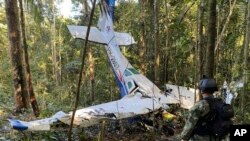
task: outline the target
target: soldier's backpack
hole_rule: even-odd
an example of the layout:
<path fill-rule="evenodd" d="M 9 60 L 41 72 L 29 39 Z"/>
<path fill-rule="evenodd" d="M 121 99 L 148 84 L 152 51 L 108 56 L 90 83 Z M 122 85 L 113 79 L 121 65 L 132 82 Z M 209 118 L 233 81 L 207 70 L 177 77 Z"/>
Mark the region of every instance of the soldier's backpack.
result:
<path fill-rule="evenodd" d="M 223 102 L 222 99 L 214 98 L 205 98 L 205 99 L 209 104 L 210 108 L 210 112 L 198 121 L 194 130 L 194 134 L 203 135 L 201 136 L 208 135 L 218 138 L 222 138 L 230 132 L 230 125 L 234 124 L 233 123 L 231 119 L 234 117 L 234 112 L 232 106 Z"/>

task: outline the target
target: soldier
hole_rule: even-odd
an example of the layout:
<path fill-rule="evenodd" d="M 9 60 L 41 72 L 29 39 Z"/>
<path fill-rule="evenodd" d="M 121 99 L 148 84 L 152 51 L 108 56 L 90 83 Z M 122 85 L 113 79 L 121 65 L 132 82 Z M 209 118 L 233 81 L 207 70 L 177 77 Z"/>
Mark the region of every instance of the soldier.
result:
<path fill-rule="evenodd" d="M 217 85 L 214 79 L 208 79 L 206 78 L 201 80 L 198 87 L 202 95 L 202 97 L 203 99 L 196 103 L 190 110 L 187 118 L 186 123 L 183 130 L 181 134 L 181 141 L 215 141 L 220 140 L 222 139 L 215 138 L 208 134 L 209 135 L 203 134 L 202 136 L 197 134 L 196 131 L 197 128 L 196 127 L 199 121 L 204 117 L 209 114 L 210 108 L 210 106 L 207 100 L 204 99 L 212 98 L 213 100 L 213 93 L 216 91 L 218 91 Z M 205 129 L 200 129 L 199 127 L 199 131 L 204 132 L 206 132 Z"/>

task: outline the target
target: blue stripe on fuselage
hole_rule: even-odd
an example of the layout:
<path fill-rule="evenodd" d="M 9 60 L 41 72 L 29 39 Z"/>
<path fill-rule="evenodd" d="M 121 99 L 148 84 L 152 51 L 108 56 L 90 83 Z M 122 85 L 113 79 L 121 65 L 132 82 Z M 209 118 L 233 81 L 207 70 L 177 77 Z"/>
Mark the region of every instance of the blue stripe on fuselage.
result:
<path fill-rule="evenodd" d="M 115 77 L 116 82 L 119 88 L 121 93 L 120 96 L 123 97 L 127 95 L 128 93 L 128 92 L 124 84 L 120 81 L 116 72 L 114 69 L 114 66 L 112 64 L 106 49 L 105 48 L 107 55 L 109 64 L 110 64 Z"/>
<path fill-rule="evenodd" d="M 126 88 L 124 84 L 119 80 L 117 75 L 109 59 L 108 59 L 110 64 L 112 68 L 112 70 L 114 74 L 116 82 L 119 88 L 121 93 L 120 96 L 123 97 L 127 95 L 128 93 Z"/>
<path fill-rule="evenodd" d="M 113 53 L 114 53 L 111 48 L 115 47 L 119 48 L 120 47 L 116 44 L 113 44 L 110 42 L 113 45 L 106 45 L 105 49 L 107 54 L 108 60 L 112 68 L 112 70 L 114 74 L 116 81 L 117 84 L 120 90 L 121 95 L 119 96 L 123 97 L 127 95 L 128 93 L 128 91 L 125 86 L 121 80 L 123 79 L 123 72 L 119 72 L 122 74 L 120 74 L 121 76 L 119 77 L 122 77 L 120 81 L 118 74 L 119 75 L 117 71 L 119 71 L 119 68 L 121 64 L 120 65 L 117 61 L 117 59 Z M 115 38 L 110 39 L 112 40 Z"/>

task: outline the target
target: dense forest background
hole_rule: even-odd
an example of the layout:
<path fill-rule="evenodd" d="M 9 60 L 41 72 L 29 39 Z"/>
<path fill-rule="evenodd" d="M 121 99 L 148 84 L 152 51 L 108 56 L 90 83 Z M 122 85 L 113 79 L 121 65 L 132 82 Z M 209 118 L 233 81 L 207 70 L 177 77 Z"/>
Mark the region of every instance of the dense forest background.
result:
<path fill-rule="evenodd" d="M 197 88 L 196 87 L 202 75 L 206 74 L 216 79 L 219 87 L 222 88 L 224 81 L 231 82 L 241 82 L 245 84 L 242 88 L 231 86 L 231 90 L 239 94 L 233 104 L 235 108 L 236 115 L 234 119 L 236 123 L 250 123 L 249 106 L 249 92 L 250 88 L 249 81 L 249 47 L 250 5 L 247 0 L 146 0 L 140 0 L 136 2 L 132 0 L 117 0 L 118 5 L 115 8 L 115 13 L 114 26 L 116 31 L 122 31 L 131 33 L 137 43 L 128 47 L 121 47 L 122 51 L 133 66 L 164 90 L 164 84 L 168 83 Z M 36 99 L 39 109 L 36 114 L 39 118 L 48 117 L 61 110 L 68 112 L 72 110 L 74 106 L 77 84 L 81 63 L 81 57 L 84 46 L 84 41 L 71 38 L 66 26 L 71 24 L 78 25 L 87 25 L 89 21 L 90 11 L 91 9 L 85 0 L 72 0 L 76 10 L 82 4 L 82 9 L 79 14 L 69 18 L 61 16 L 57 5 L 62 1 L 41 0 L 19 0 L 17 2 L 18 20 L 21 22 L 16 22 L 18 28 L 20 32 L 20 58 L 23 68 L 23 72 L 27 87 L 32 88 L 32 91 L 28 90 L 27 94 L 21 93 L 21 97 L 25 97 L 31 100 Z M 90 43 L 89 46 L 79 101 L 79 108 L 106 102 L 118 99 L 120 94 L 115 82 L 111 68 L 108 63 L 106 54 L 102 45 Z M 9 43 L 6 7 L 6 2 L 0 1 L 0 98 L 0 128 L 2 129 L 6 123 L 6 118 L 16 112 L 21 112 L 22 114 L 18 116 L 27 120 L 35 119 L 32 113 L 33 106 L 28 106 L 31 104 L 21 105 L 17 104 L 15 84 L 13 80 L 13 57 L 11 48 Z M 96 8 L 93 20 L 91 25 L 96 26 L 100 10 Z M 27 60 L 29 64 L 30 73 L 27 68 Z M 20 6 L 20 1 L 22 2 L 22 10 Z M 23 9 L 23 20 L 21 14 Z M 25 107 L 29 108 L 23 111 Z"/>

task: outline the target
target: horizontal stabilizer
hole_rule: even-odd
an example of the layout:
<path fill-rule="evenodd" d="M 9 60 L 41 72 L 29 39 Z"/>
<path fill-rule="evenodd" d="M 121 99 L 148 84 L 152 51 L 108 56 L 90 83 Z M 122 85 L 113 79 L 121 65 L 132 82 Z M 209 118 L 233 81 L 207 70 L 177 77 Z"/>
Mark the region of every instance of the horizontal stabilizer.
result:
<path fill-rule="evenodd" d="M 129 45 L 134 44 L 136 43 L 131 35 L 128 33 L 115 32 L 116 41 L 119 46 L 125 46 Z"/>
<path fill-rule="evenodd" d="M 86 38 L 87 30 L 87 26 L 81 26 L 69 25 L 67 26 L 71 34 L 74 38 L 80 38 L 85 40 Z M 94 42 L 102 44 L 107 44 L 107 41 L 106 43 L 105 39 L 100 31 L 95 27 L 91 27 L 90 30 L 89 36 L 88 40 L 92 42 Z"/>
<path fill-rule="evenodd" d="M 119 46 L 125 46 L 133 44 L 135 44 L 135 42 L 133 38 L 130 34 L 127 33 L 115 32 L 115 36 L 116 42 Z M 89 36 L 88 40 L 92 42 L 103 44 L 108 44 L 108 43 L 103 36 L 104 35 L 100 30 L 95 27 L 91 27 L 90 30 Z M 69 25 L 67 26 L 71 34 L 74 38 L 86 39 L 87 30 L 87 26 L 81 26 Z"/>

